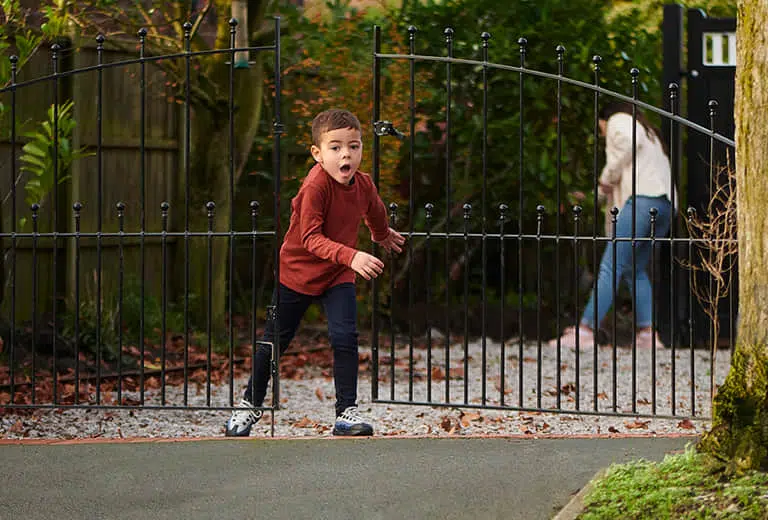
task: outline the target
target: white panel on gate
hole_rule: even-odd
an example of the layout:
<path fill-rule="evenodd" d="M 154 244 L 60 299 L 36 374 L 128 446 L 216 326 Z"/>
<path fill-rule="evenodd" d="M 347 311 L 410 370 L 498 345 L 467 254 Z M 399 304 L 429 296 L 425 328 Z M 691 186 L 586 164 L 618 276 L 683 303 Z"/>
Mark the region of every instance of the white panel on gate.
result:
<path fill-rule="evenodd" d="M 736 39 L 735 32 L 718 33 L 708 32 L 702 33 L 702 62 L 704 66 L 736 66 Z"/>

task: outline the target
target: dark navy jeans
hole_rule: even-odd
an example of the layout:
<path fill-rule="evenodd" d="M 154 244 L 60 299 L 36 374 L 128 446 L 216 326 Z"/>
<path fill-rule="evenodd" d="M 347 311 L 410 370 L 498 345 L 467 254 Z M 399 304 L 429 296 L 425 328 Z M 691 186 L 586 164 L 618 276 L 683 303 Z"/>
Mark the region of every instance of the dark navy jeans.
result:
<path fill-rule="evenodd" d="M 341 414 L 347 407 L 356 405 L 357 395 L 358 363 L 358 334 L 356 326 L 356 296 L 354 283 L 345 283 L 331 287 L 318 297 L 296 292 L 279 283 L 279 299 L 277 305 L 277 321 L 279 328 L 279 347 L 281 355 L 287 350 L 308 307 L 317 300 L 323 304 L 327 320 L 331 346 L 333 350 L 334 375 L 336 394 L 336 415 Z M 244 397 L 256 407 L 262 406 L 271 374 L 270 368 L 272 355 L 271 347 L 262 344 L 255 353 L 252 376 L 245 391 Z M 274 322 L 270 319 L 266 325 L 262 341 L 274 344 Z M 273 305 L 276 298 L 273 294 Z"/>

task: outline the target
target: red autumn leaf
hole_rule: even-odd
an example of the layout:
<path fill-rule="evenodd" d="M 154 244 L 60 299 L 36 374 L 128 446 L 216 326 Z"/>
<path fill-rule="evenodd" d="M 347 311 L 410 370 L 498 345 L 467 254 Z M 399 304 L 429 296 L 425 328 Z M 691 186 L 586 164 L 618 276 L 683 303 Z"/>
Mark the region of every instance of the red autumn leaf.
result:
<path fill-rule="evenodd" d="M 324 400 L 324 395 L 322 389 L 318 387 L 315 392 L 315 394 L 320 401 Z"/>
<path fill-rule="evenodd" d="M 632 422 L 628 422 L 628 421 L 624 423 L 625 427 L 629 429 L 647 429 L 650 422 L 651 421 L 641 421 L 637 420 Z"/>
<path fill-rule="evenodd" d="M 477 412 L 462 412 L 460 416 L 460 422 L 463 427 L 469 427 L 472 421 L 477 421 L 481 422 L 482 418 L 481 414 Z"/>
<path fill-rule="evenodd" d="M 437 381 L 441 381 L 445 379 L 445 373 L 440 367 L 434 366 L 433 366 L 431 371 L 432 379 L 433 380 Z"/>
<path fill-rule="evenodd" d="M 619 430 L 612 426 L 611 425 L 608 429 L 609 432 L 614 433 L 619 433 Z"/>
<path fill-rule="evenodd" d="M 9 430 L 10 432 L 19 434 L 23 432 L 24 431 L 24 427 L 23 423 L 21 419 L 19 419 L 11 426 Z"/>
<path fill-rule="evenodd" d="M 680 421 L 677 426 L 680 428 L 687 429 L 695 429 L 695 426 L 693 422 L 688 419 L 683 419 L 685 420 Z"/>
<path fill-rule="evenodd" d="M 295 423 L 294 422 L 294 427 L 301 428 L 309 428 L 313 427 L 317 424 L 306 416 Z"/>

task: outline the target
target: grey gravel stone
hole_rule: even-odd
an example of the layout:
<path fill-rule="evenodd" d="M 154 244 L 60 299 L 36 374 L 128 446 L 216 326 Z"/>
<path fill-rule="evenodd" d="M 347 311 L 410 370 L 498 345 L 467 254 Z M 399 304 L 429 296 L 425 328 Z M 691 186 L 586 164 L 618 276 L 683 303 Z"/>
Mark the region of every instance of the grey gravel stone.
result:
<path fill-rule="evenodd" d="M 616 411 L 628 416 L 596 415 L 613 412 L 614 354 L 613 347 L 581 348 L 577 359 L 574 349 L 561 349 L 559 367 L 556 349 L 542 345 L 539 364 L 539 344 L 527 342 L 523 347 L 523 373 L 519 372 L 520 345 L 516 342 L 503 345 L 487 340 L 484 359 L 481 340 L 467 343 L 467 369 L 464 374 L 465 344 L 452 344 L 449 354 L 451 376 L 446 396 L 445 346 L 436 341 L 431 351 L 416 347 L 412 364 L 407 341 L 395 345 L 394 383 L 392 387 L 391 349 L 386 338 L 380 347 L 379 399 L 399 403 L 371 403 L 372 388 L 370 372 L 359 375 L 359 410 L 373 421 L 377 435 L 529 435 L 587 435 L 621 433 L 662 434 L 692 434 L 704 432 L 710 423 L 705 419 L 686 420 L 695 404 L 695 417 L 707 417 L 710 412 L 710 373 L 713 366 L 716 385 L 723 382 L 731 361 L 728 350 L 718 351 L 714 364 L 709 351 L 693 351 L 694 375 L 691 379 L 691 350 L 683 349 L 675 352 L 675 418 L 639 417 L 635 414 L 653 415 L 654 387 L 657 415 L 672 415 L 672 350 L 658 347 L 655 356 L 655 377 L 650 351 L 638 351 L 634 363 L 637 368 L 633 400 L 632 350 L 622 346 L 615 350 Z M 0 421 L 0 438 L 59 438 L 197 437 L 222 436 L 229 410 L 70 409 L 62 411 L 38 410 L 31 414 L 7 413 Z M 334 383 L 316 367 L 308 367 L 307 378 L 296 380 L 280 380 L 281 409 L 274 412 L 274 435 L 295 437 L 330 436 L 334 414 Z M 229 407 L 229 384 L 211 386 L 210 406 Z M 189 384 L 189 406 L 207 407 L 206 385 Z M 269 436 L 272 432 L 272 414 L 268 411 L 252 431 L 251 436 Z M 178 406 L 184 403 L 183 387 L 166 388 L 166 406 Z M 461 404 L 501 406 L 502 395 L 506 406 L 522 406 L 523 411 L 462 408 Z M 427 360 L 432 366 L 431 404 L 410 406 L 407 402 L 428 402 Z M 159 390 L 146 390 L 145 402 L 156 407 L 161 405 Z M 558 371 L 562 414 L 529 409 L 557 407 Z M 234 381 L 236 402 L 247 382 L 247 377 Z M 138 400 L 139 392 L 123 392 L 125 396 Z M 566 413 L 576 411 L 577 388 L 579 409 L 590 414 Z M 598 368 L 595 388 L 595 356 Z M 370 352 L 369 348 L 361 347 L 361 352 Z M 409 379 L 411 363 L 414 377 Z M 503 367 L 504 389 L 501 385 Z"/>

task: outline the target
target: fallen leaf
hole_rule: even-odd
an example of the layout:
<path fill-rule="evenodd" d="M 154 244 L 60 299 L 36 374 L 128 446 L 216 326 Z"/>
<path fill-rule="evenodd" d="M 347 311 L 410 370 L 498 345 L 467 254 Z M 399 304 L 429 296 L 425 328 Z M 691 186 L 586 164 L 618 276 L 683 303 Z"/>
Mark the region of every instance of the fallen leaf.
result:
<path fill-rule="evenodd" d="M 460 421 L 463 427 L 469 427 L 472 421 L 482 421 L 482 418 L 479 412 L 462 412 L 460 416 Z"/>
<path fill-rule="evenodd" d="M 624 424 L 626 428 L 631 429 L 647 429 L 650 422 L 650 420 L 648 421 L 643 421 L 635 420 L 637 421 L 629 422 L 625 422 Z"/>
<path fill-rule="evenodd" d="M 637 400 L 637 403 L 641 405 L 650 405 L 651 403 L 648 399 L 644 398 L 642 398 Z"/>
<path fill-rule="evenodd" d="M 434 366 L 433 368 L 432 366 L 431 374 L 432 380 L 439 381 L 441 381 L 445 379 L 445 372 L 439 367 Z"/>
<path fill-rule="evenodd" d="M 322 389 L 318 387 L 315 392 L 315 394 L 320 401 L 323 401 L 324 399 L 324 395 Z"/>
<path fill-rule="evenodd" d="M 609 432 L 614 433 L 619 433 L 619 430 L 612 426 L 611 425 L 608 429 Z"/>
<path fill-rule="evenodd" d="M 597 397 L 600 399 L 605 400 L 609 399 L 608 398 L 607 394 L 604 392 L 600 392 L 602 393 L 598 393 Z"/>
<path fill-rule="evenodd" d="M 23 423 L 21 419 L 19 419 L 10 427 L 9 431 L 13 433 L 21 433 L 24 431 L 24 427 Z"/>
<path fill-rule="evenodd" d="M 309 428 L 313 427 L 317 424 L 306 416 L 295 423 L 294 422 L 294 427 L 301 428 Z"/>
<path fill-rule="evenodd" d="M 677 426 L 680 428 L 687 429 L 695 429 L 695 426 L 693 422 L 688 419 L 683 419 L 685 420 L 680 421 Z"/>

